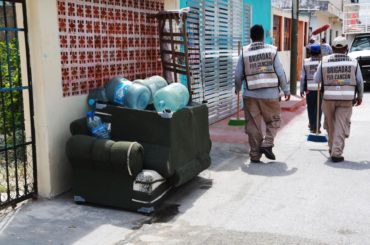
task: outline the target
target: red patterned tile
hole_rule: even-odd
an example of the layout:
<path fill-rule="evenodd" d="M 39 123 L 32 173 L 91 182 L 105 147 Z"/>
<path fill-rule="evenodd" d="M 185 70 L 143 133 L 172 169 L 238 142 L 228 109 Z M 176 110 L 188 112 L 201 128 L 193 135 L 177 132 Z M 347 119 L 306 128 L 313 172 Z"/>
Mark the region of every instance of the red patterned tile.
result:
<path fill-rule="evenodd" d="M 68 32 L 71 33 L 76 33 L 76 21 L 73 19 L 68 19 L 67 24 L 68 22 Z"/>
<path fill-rule="evenodd" d="M 67 32 L 67 28 L 66 19 L 62 17 L 60 17 L 58 22 L 59 26 L 59 32 L 63 32 L 61 33 Z"/>
<path fill-rule="evenodd" d="M 108 22 L 108 34 L 115 34 L 115 23 L 114 22 L 110 22 L 109 24 Z"/>
<path fill-rule="evenodd" d="M 70 73 L 69 68 L 65 67 L 67 68 L 63 68 L 62 66 L 62 80 L 65 81 L 71 80 L 70 79 Z"/>
<path fill-rule="evenodd" d="M 101 28 L 101 26 L 100 21 L 96 21 L 96 19 L 93 23 L 94 27 L 94 33 L 99 34 L 100 34 Z"/>
<path fill-rule="evenodd" d="M 71 85 L 72 85 L 71 92 L 72 95 L 78 95 L 80 94 L 80 90 L 79 83 L 77 82 L 72 82 Z"/>
<path fill-rule="evenodd" d="M 77 37 L 74 35 L 70 35 L 69 38 L 69 46 L 71 50 L 71 51 L 77 48 Z"/>
<path fill-rule="evenodd" d="M 73 66 L 73 68 L 72 66 L 70 70 L 71 72 L 71 79 L 73 80 L 77 80 L 78 78 L 79 73 L 78 72 L 78 68 L 77 66 Z"/>
<path fill-rule="evenodd" d="M 85 5 L 85 18 L 92 18 L 93 14 L 92 6 L 90 5 Z"/>
<path fill-rule="evenodd" d="M 76 7 L 75 3 L 68 2 L 67 8 L 68 6 L 67 12 L 69 17 L 74 17 L 76 14 Z"/>
<path fill-rule="evenodd" d="M 130 79 L 143 78 L 161 72 L 161 65 L 159 57 L 159 47 L 156 19 L 146 17 L 148 13 L 154 13 L 163 8 L 163 0 L 57 0 L 58 20 L 61 55 L 63 96 L 86 94 L 90 90 L 103 85 L 113 76 L 122 75 Z"/>
<path fill-rule="evenodd" d="M 81 80 L 82 79 L 86 79 L 87 77 L 87 68 L 83 66 L 82 66 L 80 67 L 79 68 L 79 72 Z"/>
<path fill-rule="evenodd" d="M 62 50 L 61 55 L 61 64 L 64 65 L 68 64 L 69 62 L 69 53 L 67 52 L 63 52 Z"/>
<path fill-rule="evenodd" d="M 67 48 L 68 46 L 68 37 L 65 35 L 60 35 L 60 44 L 61 48 Z"/>
<path fill-rule="evenodd" d="M 95 47 L 96 49 L 100 49 L 102 47 L 102 43 L 101 38 L 99 35 L 95 35 L 94 37 Z"/>
<path fill-rule="evenodd" d="M 96 63 L 101 63 L 102 61 L 102 51 L 95 51 L 95 55 L 94 58 L 95 56 L 94 61 Z"/>
<path fill-rule="evenodd" d="M 93 48 L 94 46 L 94 41 L 93 36 L 86 36 L 86 47 L 89 48 Z"/>
<path fill-rule="evenodd" d="M 66 15 L 66 3 L 64 2 L 59 1 L 58 4 L 58 14 L 59 16 Z"/>
<path fill-rule="evenodd" d="M 86 22 L 86 33 L 93 33 L 93 22 L 88 20 Z"/>
<path fill-rule="evenodd" d="M 80 94 L 87 94 L 89 90 L 88 88 L 88 84 L 87 81 L 84 81 L 80 82 Z"/>
<path fill-rule="evenodd" d="M 84 12 L 84 5 L 82 5 L 78 4 L 77 7 L 77 16 L 83 18 L 85 17 Z"/>
<path fill-rule="evenodd" d="M 78 20 L 77 23 L 77 27 L 78 33 L 84 33 L 85 29 L 85 21 L 83 20 Z"/>
<path fill-rule="evenodd" d="M 87 67 L 87 73 L 88 71 L 87 75 L 90 81 L 89 84 L 89 88 L 91 89 L 95 88 L 95 68 L 94 66 L 91 66 Z"/>
<path fill-rule="evenodd" d="M 78 58 L 79 64 L 84 64 L 88 61 L 87 60 L 86 52 L 82 52 L 84 51 L 78 53 Z"/>

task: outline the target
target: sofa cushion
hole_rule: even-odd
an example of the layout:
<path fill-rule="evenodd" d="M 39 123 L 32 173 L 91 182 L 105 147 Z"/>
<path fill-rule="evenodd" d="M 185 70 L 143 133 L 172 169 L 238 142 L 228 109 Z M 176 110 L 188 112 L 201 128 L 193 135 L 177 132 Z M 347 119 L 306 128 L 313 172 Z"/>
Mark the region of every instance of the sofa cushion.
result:
<path fill-rule="evenodd" d="M 151 206 L 158 201 L 170 190 L 170 186 L 167 182 L 165 178 L 163 178 L 160 174 L 153 170 L 142 170 L 137 176 L 134 182 L 133 187 L 133 196 L 132 201 L 146 205 Z"/>

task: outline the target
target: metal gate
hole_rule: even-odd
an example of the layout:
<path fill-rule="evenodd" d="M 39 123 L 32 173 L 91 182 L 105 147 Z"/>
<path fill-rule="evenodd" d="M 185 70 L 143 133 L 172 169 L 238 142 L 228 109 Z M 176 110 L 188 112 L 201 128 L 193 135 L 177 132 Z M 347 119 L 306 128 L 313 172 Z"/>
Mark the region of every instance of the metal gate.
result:
<path fill-rule="evenodd" d="M 33 117 L 34 113 L 33 107 L 31 73 L 29 59 L 29 50 L 27 32 L 27 26 L 26 5 L 25 0 L 0 0 L 0 209 L 12 205 L 34 196 L 37 192 L 35 137 Z"/>
<path fill-rule="evenodd" d="M 206 100 L 209 108 L 209 119 L 210 123 L 218 121 L 235 113 L 237 100 L 234 94 L 234 72 L 238 57 L 238 42 L 242 42 L 242 23 L 243 5 L 241 0 L 184 0 L 187 7 L 190 7 L 191 11 L 197 13 L 198 20 L 196 20 L 195 13 L 192 22 L 199 25 L 199 35 L 196 37 L 189 36 L 189 42 L 197 42 L 191 38 L 199 38 L 200 62 L 200 67 L 195 69 L 200 70 L 200 78 L 202 86 L 198 87 L 204 91 L 198 91 L 194 89 L 195 94 L 201 94 L 204 100 Z"/>

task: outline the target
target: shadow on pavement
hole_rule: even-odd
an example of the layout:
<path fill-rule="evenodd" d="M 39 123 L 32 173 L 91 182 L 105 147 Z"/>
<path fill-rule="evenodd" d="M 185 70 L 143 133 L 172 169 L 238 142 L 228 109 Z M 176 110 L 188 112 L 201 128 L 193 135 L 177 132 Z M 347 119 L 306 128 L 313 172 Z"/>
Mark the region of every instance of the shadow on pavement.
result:
<path fill-rule="evenodd" d="M 288 176 L 293 174 L 298 170 L 297 168 L 293 168 L 289 169 L 288 168 L 287 164 L 283 162 L 269 162 L 265 163 L 250 163 L 242 166 L 241 169 L 244 172 L 251 175 L 257 175 L 273 177 L 279 177 Z"/>
<path fill-rule="evenodd" d="M 225 143 L 213 142 L 211 153 L 212 164 L 208 170 L 217 171 L 234 171 L 240 169 L 240 165 L 244 163 L 247 158 L 248 160 L 248 156 L 249 146 L 242 144 L 235 144 Z"/>
<path fill-rule="evenodd" d="M 369 170 L 370 168 L 370 161 L 363 161 L 357 162 L 349 161 L 345 161 L 337 163 L 332 162 L 329 160 L 325 162 L 326 165 L 334 168 L 338 168 L 354 170 Z"/>

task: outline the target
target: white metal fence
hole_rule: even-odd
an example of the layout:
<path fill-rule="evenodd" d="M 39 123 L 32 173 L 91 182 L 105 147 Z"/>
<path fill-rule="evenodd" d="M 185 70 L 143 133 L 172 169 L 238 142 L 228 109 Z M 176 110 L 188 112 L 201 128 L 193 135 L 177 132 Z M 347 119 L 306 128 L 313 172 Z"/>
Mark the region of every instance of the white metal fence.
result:
<path fill-rule="evenodd" d="M 208 102 L 210 123 L 220 120 L 227 117 L 236 112 L 236 97 L 234 94 L 234 71 L 236 66 L 238 55 L 237 56 L 238 42 L 242 42 L 242 35 L 243 7 L 242 0 L 216 0 L 212 1 L 202 0 L 188 0 L 187 3 L 191 10 L 197 13 L 199 22 L 199 49 L 200 53 L 199 76 L 199 82 L 201 85 L 194 89 L 194 93 L 199 95 L 198 100 L 205 100 Z"/>

